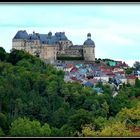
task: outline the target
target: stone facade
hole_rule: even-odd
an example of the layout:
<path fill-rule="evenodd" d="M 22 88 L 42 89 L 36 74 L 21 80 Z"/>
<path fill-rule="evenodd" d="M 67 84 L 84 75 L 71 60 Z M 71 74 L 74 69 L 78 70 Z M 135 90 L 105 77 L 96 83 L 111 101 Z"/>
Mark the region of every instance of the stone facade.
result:
<path fill-rule="evenodd" d="M 85 46 L 83 47 L 84 57 L 85 61 L 95 61 L 95 57 L 94 48 Z"/>
<path fill-rule="evenodd" d="M 87 61 L 95 61 L 95 45 L 93 41 L 91 39 L 91 35 L 89 32 L 87 35 L 87 40 L 84 42 L 83 49 L 84 60 Z"/>
<path fill-rule="evenodd" d="M 73 45 L 72 41 L 68 40 L 68 38 L 66 37 L 64 32 L 56 32 L 55 35 L 51 35 L 53 34 L 50 32 L 47 34 L 41 34 L 33 32 L 32 34 L 29 34 L 25 31 L 27 30 L 21 30 L 17 32 L 12 41 L 12 48 L 19 50 L 23 50 L 33 55 L 39 56 L 40 58 L 49 62 L 50 63 L 54 63 L 57 59 L 58 56 L 70 57 L 83 57 L 85 61 L 95 61 L 95 45 L 93 41 L 91 39 L 91 35 L 92 34 L 88 33 L 87 38 L 83 45 Z"/>

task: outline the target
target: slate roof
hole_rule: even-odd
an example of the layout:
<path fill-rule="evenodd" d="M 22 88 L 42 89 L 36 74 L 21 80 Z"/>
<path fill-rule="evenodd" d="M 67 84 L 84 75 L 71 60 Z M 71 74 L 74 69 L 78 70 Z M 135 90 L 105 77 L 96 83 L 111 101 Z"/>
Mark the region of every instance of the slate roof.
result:
<path fill-rule="evenodd" d="M 28 35 L 26 31 L 27 30 L 19 30 L 14 37 L 14 39 L 28 39 Z"/>
<path fill-rule="evenodd" d="M 88 81 L 82 84 L 85 86 L 91 87 L 95 86 L 94 85 L 92 82 Z"/>
<path fill-rule="evenodd" d="M 87 35 L 87 39 L 84 43 L 83 45 L 91 46 L 95 47 L 95 44 L 93 40 L 91 40 L 91 34 L 89 32 Z"/>
<path fill-rule="evenodd" d="M 32 33 L 34 34 L 29 34 L 27 39 L 30 40 L 38 40 L 40 38 L 36 35 L 38 34 Z"/>
<path fill-rule="evenodd" d="M 95 47 L 95 45 L 94 41 L 90 40 L 92 39 L 87 39 L 84 43 L 84 45 L 91 45 Z"/>
<path fill-rule="evenodd" d="M 19 30 L 16 34 L 13 39 L 24 39 L 28 41 L 37 40 L 41 40 L 39 41 L 43 44 L 50 44 L 50 45 L 58 43 L 60 41 L 67 41 L 68 39 L 65 34 L 65 32 L 56 32 L 55 35 L 51 35 L 53 34 L 50 32 L 47 34 L 41 34 L 33 32 L 32 34 L 29 34 L 25 31 L 27 30 Z"/>

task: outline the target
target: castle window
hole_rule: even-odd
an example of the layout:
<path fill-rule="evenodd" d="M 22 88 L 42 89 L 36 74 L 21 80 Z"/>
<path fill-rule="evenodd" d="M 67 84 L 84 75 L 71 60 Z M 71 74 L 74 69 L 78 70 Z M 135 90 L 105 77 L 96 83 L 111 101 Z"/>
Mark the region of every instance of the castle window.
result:
<path fill-rule="evenodd" d="M 94 54 L 94 49 L 93 52 Z"/>

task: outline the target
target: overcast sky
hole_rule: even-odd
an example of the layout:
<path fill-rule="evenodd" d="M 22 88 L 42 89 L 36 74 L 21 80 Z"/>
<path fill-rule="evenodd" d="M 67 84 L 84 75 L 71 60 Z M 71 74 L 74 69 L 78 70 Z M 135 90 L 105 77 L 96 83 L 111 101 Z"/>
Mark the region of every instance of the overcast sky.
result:
<path fill-rule="evenodd" d="M 0 46 L 4 47 L 8 53 L 12 47 L 12 38 L 14 37 L 18 30 L 26 30 L 28 34 L 34 31 L 40 33 L 48 33 L 50 30 L 53 34 L 56 32 L 65 32 L 68 39 L 72 41 L 74 45 L 82 45 L 87 38 L 87 33 L 91 32 L 91 37 L 94 42 L 96 46 L 95 51 L 96 58 L 109 58 L 117 60 L 122 60 L 127 62 L 130 66 L 136 61 L 140 61 L 140 4 L 104 4 L 106 3 L 100 4 L 93 3 L 87 4 L 58 4 L 52 3 L 54 4 L 41 4 L 0 4 Z"/>

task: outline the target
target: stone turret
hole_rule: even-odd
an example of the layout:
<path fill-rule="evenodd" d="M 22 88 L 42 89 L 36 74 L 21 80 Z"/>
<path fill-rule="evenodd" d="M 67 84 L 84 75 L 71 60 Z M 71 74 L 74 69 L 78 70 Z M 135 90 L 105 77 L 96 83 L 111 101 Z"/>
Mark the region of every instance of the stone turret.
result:
<path fill-rule="evenodd" d="M 91 40 L 91 35 L 89 32 L 87 35 L 87 40 L 84 42 L 83 47 L 83 52 L 84 60 L 87 61 L 95 61 L 95 45 L 94 41 Z"/>

